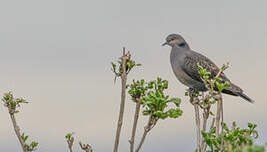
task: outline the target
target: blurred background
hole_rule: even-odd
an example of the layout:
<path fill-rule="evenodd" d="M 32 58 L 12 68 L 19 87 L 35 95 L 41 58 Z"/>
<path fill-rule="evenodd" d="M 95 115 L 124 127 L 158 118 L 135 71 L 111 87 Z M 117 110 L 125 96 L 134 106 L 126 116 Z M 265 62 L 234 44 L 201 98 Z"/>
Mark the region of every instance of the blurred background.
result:
<path fill-rule="evenodd" d="M 118 60 L 124 46 L 131 51 L 133 59 L 142 64 L 141 68 L 136 69 L 129 75 L 128 84 L 134 79 L 142 79 L 151 80 L 159 76 L 170 81 L 168 93 L 173 96 L 182 98 L 183 116 L 175 120 L 160 121 L 148 136 L 141 150 L 154 152 L 169 151 L 193 151 L 196 144 L 196 138 L 193 107 L 184 96 L 186 87 L 179 83 L 172 71 L 169 61 L 170 47 L 160 47 L 169 33 L 180 33 L 187 41 L 193 50 L 197 51 L 209 57 L 219 66 L 230 61 L 230 68 L 225 72 L 232 81 L 242 87 L 249 96 L 255 100 L 256 104 L 251 104 L 239 98 L 224 95 L 224 118 L 228 124 L 235 120 L 239 126 L 246 127 L 249 121 L 258 124 L 259 137 L 255 143 L 262 144 L 267 143 L 267 105 L 266 98 L 267 73 L 266 69 L 267 31 L 267 1 L 261 0 L 255 1 L 231 0 L 219 1 L 210 0 L 204 1 L 195 1 L 191 0 L 183 1 L 175 0 L 155 1 L 151 0 L 143 1 L 116 0 L 112 1 L 94 0 L 45 0 L 14 0 L 10 1 L 0 1 L 0 93 L 2 94 L 11 90 L 16 97 L 24 97 L 30 104 L 24 105 L 17 116 L 17 120 L 23 132 L 30 135 L 30 140 L 35 140 L 39 142 L 39 152 L 55 151 L 67 151 L 67 144 L 64 137 L 67 132 L 75 132 L 76 142 L 74 146 L 74 151 L 80 151 L 78 143 L 79 139 L 92 145 L 96 152 L 112 151 L 117 122 L 120 99 L 120 81 L 114 84 L 114 76 L 110 69 L 110 62 Z M 1 104 L 0 109 L 0 151 L 9 152 L 22 150 L 16 137 L 6 108 Z M 128 95 L 126 106 L 120 146 L 120 151 L 128 151 L 134 109 L 135 105 Z M 137 133 L 137 140 L 139 140 L 146 121 L 146 117 L 141 117 Z"/>

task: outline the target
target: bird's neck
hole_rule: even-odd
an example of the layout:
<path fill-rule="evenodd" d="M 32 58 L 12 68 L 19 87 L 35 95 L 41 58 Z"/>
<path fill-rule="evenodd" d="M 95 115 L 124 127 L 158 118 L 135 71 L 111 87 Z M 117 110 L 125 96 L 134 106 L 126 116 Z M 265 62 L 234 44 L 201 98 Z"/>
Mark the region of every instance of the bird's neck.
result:
<path fill-rule="evenodd" d="M 190 49 L 189 45 L 185 42 L 181 43 L 177 43 L 173 44 L 172 48 L 173 47 L 177 47 L 175 48 L 183 49 L 190 50 Z"/>
<path fill-rule="evenodd" d="M 170 55 L 171 62 L 179 59 L 183 59 L 183 56 L 185 56 L 185 54 L 189 51 L 191 50 L 186 47 L 181 47 L 177 45 L 173 45 L 175 46 L 172 46 L 172 49 Z"/>
<path fill-rule="evenodd" d="M 172 53 L 178 54 L 183 53 L 189 51 L 190 51 L 190 49 L 188 45 L 186 44 L 182 46 L 177 45 L 179 44 L 174 44 L 172 47 Z"/>

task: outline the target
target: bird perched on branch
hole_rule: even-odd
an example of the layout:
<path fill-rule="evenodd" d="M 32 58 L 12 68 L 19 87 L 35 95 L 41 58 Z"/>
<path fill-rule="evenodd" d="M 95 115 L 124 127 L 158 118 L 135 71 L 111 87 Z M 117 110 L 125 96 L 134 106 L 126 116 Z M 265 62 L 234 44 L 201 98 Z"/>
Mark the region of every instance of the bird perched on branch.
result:
<path fill-rule="evenodd" d="M 209 59 L 203 55 L 191 50 L 189 46 L 182 36 L 181 36 L 177 34 L 171 34 L 167 36 L 166 41 L 162 46 L 167 45 L 171 46 L 172 48 L 170 55 L 170 60 L 173 71 L 178 80 L 182 83 L 190 88 L 191 88 L 198 91 L 207 91 L 207 89 L 198 72 L 199 70 L 198 64 L 208 71 L 209 73 L 210 71 L 210 78 L 214 78 L 218 73 L 219 72 L 219 68 Z M 226 76 L 223 72 L 218 76 L 225 82 L 228 81 L 230 84 L 221 92 L 223 93 L 235 96 L 239 96 L 244 99 L 250 102 L 255 102 L 250 98 L 244 94 L 242 89 L 231 82 Z"/>

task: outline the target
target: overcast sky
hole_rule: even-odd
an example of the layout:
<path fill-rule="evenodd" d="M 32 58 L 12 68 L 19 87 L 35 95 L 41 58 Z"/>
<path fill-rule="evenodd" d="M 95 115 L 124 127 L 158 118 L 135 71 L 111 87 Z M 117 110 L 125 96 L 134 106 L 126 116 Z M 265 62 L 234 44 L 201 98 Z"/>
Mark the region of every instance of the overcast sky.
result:
<path fill-rule="evenodd" d="M 188 1 L 170 0 L 158 1 L 120 0 L 109 1 L 99 0 L 44 0 L 0 0 L 0 66 L 1 70 L 0 87 L 0 94 L 12 90 L 17 97 L 24 97 L 31 104 L 25 105 L 17 116 L 18 122 L 23 132 L 30 135 L 30 139 L 37 140 L 40 144 L 38 151 L 42 152 L 67 151 L 67 145 L 64 139 L 64 135 L 69 132 L 75 132 L 76 142 L 74 147 L 75 151 L 79 151 L 78 142 L 80 140 L 93 146 L 95 151 L 100 152 L 111 151 L 113 146 L 120 99 L 120 83 L 113 84 L 114 77 L 110 69 L 110 62 L 119 59 L 123 45 L 131 51 L 133 59 L 144 65 L 138 70 L 134 70 L 129 77 L 129 83 L 133 78 L 151 80 L 159 76 L 170 81 L 168 93 L 173 96 L 182 98 L 183 116 L 176 120 L 160 121 L 148 136 L 142 150 L 155 152 L 168 151 L 193 151 L 195 146 L 195 132 L 193 107 L 184 96 L 185 86 L 179 83 L 172 72 L 169 60 L 170 47 L 160 47 L 169 33 L 178 33 L 184 36 L 192 49 L 210 57 L 218 66 L 230 61 L 230 69 L 225 72 L 234 83 L 242 87 L 249 96 L 255 100 L 256 104 L 251 104 L 239 98 L 224 95 L 225 120 L 229 123 L 235 120 L 239 126 L 245 127 L 249 121 L 257 123 L 260 136 L 256 142 L 260 144 L 267 142 L 267 104 L 265 92 L 267 83 L 266 59 L 267 41 L 267 1 L 263 0 L 249 1 L 239 0 L 233 1 L 229 0 L 221 1 L 212 0 L 202 1 L 186 0 Z M 0 106 L 0 151 L 10 152 L 20 150 L 20 146 L 16 138 L 7 110 L 4 106 Z M 131 126 L 133 118 L 134 104 L 128 97 L 120 147 L 120 151 L 128 151 Z M 141 117 L 137 134 L 139 140 L 146 118 Z"/>

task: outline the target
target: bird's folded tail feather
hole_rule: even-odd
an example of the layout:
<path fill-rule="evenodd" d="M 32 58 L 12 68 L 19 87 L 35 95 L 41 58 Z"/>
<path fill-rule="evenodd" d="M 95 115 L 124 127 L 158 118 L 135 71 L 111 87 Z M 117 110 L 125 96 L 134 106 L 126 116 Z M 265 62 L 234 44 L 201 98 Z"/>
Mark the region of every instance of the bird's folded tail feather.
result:
<path fill-rule="evenodd" d="M 247 96 L 247 95 L 242 92 L 237 92 L 238 96 L 239 96 L 244 99 L 251 103 L 254 103 L 255 101 Z"/>
<path fill-rule="evenodd" d="M 254 103 L 255 101 L 247 96 L 248 95 L 244 94 L 242 89 L 236 85 L 232 83 L 230 83 L 230 84 L 227 88 L 222 91 L 224 93 L 236 96 L 239 96 L 247 101 L 251 103 Z"/>

